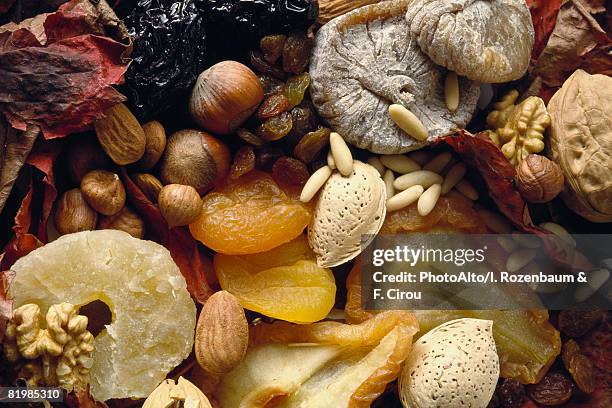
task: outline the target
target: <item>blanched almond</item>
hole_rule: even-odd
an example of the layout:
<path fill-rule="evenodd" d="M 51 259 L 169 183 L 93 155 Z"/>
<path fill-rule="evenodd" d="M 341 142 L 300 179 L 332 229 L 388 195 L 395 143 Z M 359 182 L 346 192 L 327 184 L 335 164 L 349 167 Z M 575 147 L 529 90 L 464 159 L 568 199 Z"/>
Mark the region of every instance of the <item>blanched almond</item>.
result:
<path fill-rule="evenodd" d="M 389 114 L 394 123 L 410 136 L 419 141 L 425 141 L 428 136 L 428 131 L 418 117 L 404 106 L 397 104 L 393 104 L 389 106 Z"/>
<path fill-rule="evenodd" d="M 419 185 L 414 185 L 388 199 L 386 205 L 388 212 L 396 211 L 406 207 L 417 201 L 424 191 L 423 187 Z"/>
<path fill-rule="evenodd" d="M 437 202 L 440 196 L 441 192 L 441 184 L 435 184 L 430 187 L 420 196 L 418 201 L 417 208 L 419 215 L 424 216 L 428 215 L 434 209 Z"/>
<path fill-rule="evenodd" d="M 384 166 L 398 173 L 403 174 L 409 173 L 421 169 L 421 166 L 413 160 L 408 157 L 404 155 L 384 155 L 380 157 L 380 160 Z"/>
<path fill-rule="evenodd" d="M 422 169 L 427 170 L 440 174 L 452 159 L 452 154 L 449 152 L 444 152 L 439 154 L 429 161 Z"/>
<path fill-rule="evenodd" d="M 331 151 L 335 164 L 337 168 L 343 176 L 349 176 L 353 171 L 353 158 L 350 150 L 348 146 L 342 137 L 338 133 L 332 132 L 330 135 L 330 145 Z"/>
<path fill-rule="evenodd" d="M 385 184 L 386 192 L 386 198 L 390 198 L 395 195 L 394 181 L 395 179 L 394 173 L 390 170 L 386 170 L 383 177 L 383 180 Z"/>
<path fill-rule="evenodd" d="M 442 184 L 442 194 L 446 194 L 458 183 L 462 180 L 466 173 L 467 169 L 466 165 L 463 163 L 457 163 L 451 167 L 444 179 L 444 181 Z"/>
<path fill-rule="evenodd" d="M 399 190 L 404 190 L 408 188 L 416 185 L 420 185 L 427 188 L 434 184 L 442 184 L 443 178 L 438 174 L 430 171 L 424 170 L 420 170 L 414 172 L 403 175 L 397 178 L 394 183 L 394 187 Z"/>
<path fill-rule="evenodd" d="M 332 173 L 332 169 L 328 166 L 323 166 L 312 174 L 310 178 L 307 181 L 302 190 L 300 197 L 300 201 L 305 202 L 309 202 L 317 193 L 326 182 Z"/>

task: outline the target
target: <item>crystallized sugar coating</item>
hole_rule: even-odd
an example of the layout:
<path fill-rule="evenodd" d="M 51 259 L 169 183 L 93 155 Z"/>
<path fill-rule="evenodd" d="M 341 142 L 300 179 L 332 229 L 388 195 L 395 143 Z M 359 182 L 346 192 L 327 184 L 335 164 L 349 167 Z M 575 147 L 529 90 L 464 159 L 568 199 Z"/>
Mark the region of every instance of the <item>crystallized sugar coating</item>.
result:
<path fill-rule="evenodd" d="M 91 369 L 91 393 L 99 402 L 112 398 L 147 397 L 167 374 L 189 355 L 193 346 L 196 312 L 195 305 L 186 288 L 186 282 L 167 250 L 154 242 L 137 239 L 122 231 L 100 230 L 65 235 L 19 259 L 12 267 L 15 277 L 9 288 L 9 296 L 15 299 L 15 308 L 27 303 L 34 303 L 40 306 L 44 314 L 52 304 L 67 302 L 80 307 L 96 300 L 102 300 L 112 312 L 112 322 L 94 339 L 93 365 Z"/>
<path fill-rule="evenodd" d="M 317 262 L 320 267 L 333 267 L 353 259 L 361 252 L 361 235 L 372 234 L 372 238 L 380 229 L 384 221 L 386 210 L 385 206 L 386 198 L 385 185 L 378 172 L 373 166 L 354 160 L 353 172 L 350 176 L 346 177 L 335 171 L 322 188 L 315 208 L 315 212 L 308 230 L 309 243 L 317 257 Z"/>
<path fill-rule="evenodd" d="M 359 8 L 332 20 L 318 31 L 309 70 L 312 80 L 310 95 L 319 113 L 335 131 L 341 134 L 347 142 L 375 153 L 393 154 L 416 150 L 433 142 L 436 136 L 445 134 L 456 128 L 463 128 L 471 119 L 476 108 L 480 90 L 479 85 L 465 78 L 459 80 L 460 94 L 458 110 L 452 112 L 447 108 L 444 93 L 444 84 L 447 72 L 423 53 L 414 39 L 410 36 L 405 16 L 410 0 L 393 0 Z M 402 105 L 415 115 L 428 131 L 428 139 L 424 141 L 416 140 L 398 127 L 390 118 L 389 107 L 394 104 Z"/>
<path fill-rule="evenodd" d="M 534 42 L 534 30 L 529 10 L 524 0 L 413 0 L 408 8 L 406 18 L 411 36 L 416 40 L 421 48 L 434 62 L 473 80 L 488 83 L 502 83 L 518 79 L 524 75 L 528 67 Z"/>
<path fill-rule="evenodd" d="M 409 408 L 486 408 L 495 390 L 500 370 L 499 361 L 492 333 L 493 321 L 487 320 L 464 318 L 450 321 L 433 329 L 423 336 L 415 343 L 400 375 L 399 384 L 400 396 L 404 407 Z"/>

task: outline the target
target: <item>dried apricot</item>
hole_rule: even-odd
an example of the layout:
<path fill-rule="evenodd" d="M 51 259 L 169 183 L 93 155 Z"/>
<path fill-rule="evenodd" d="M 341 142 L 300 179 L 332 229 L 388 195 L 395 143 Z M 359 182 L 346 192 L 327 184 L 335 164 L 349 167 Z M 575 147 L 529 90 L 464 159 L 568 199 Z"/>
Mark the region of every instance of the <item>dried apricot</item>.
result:
<path fill-rule="evenodd" d="M 251 254 L 266 251 L 292 240 L 301 234 L 310 221 L 311 213 L 310 208 L 280 188 L 268 173 L 253 170 L 236 180 L 228 180 L 203 198 L 202 212 L 199 218 L 189 226 L 193 236 L 209 248 L 221 253 L 235 255 Z"/>
<path fill-rule="evenodd" d="M 309 249 L 305 236 L 301 235 L 292 241 L 266 252 L 250 255 L 236 256 L 217 254 L 214 260 L 214 267 L 221 287 L 234 295 L 244 308 L 258 312 L 267 316 L 296 323 L 310 323 L 323 319 L 334 305 L 336 288 L 334 277 L 330 269 L 317 267 L 314 253 Z"/>

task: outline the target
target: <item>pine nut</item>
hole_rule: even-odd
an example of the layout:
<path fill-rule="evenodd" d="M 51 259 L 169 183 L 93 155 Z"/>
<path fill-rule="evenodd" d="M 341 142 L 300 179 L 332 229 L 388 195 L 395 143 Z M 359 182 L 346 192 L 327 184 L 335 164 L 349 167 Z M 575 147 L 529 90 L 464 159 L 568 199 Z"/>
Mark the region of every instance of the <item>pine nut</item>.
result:
<path fill-rule="evenodd" d="M 513 230 L 512 226 L 502 215 L 483 209 L 477 211 L 479 215 L 483 220 L 485 224 L 489 229 L 498 234 L 510 234 Z"/>
<path fill-rule="evenodd" d="M 452 166 L 446 176 L 442 185 L 442 194 L 448 193 L 456 184 L 462 180 L 466 173 L 467 169 L 466 165 L 460 162 Z"/>
<path fill-rule="evenodd" d="M 324 166 L 313 173 L 304 186 L 300 196 L 300 201 L 305 202 L 309 202 L 316 194 L 326 182 L 332 173 L 332 169 L 328 166 Z"/>
<path fill-rule="evenodd" d="M 344 176 L 348 176 L 352 174 L 353 170 L 353 158 L 350 150 L 348 146 L 342 137 L 338 133 L 332 132 L 330 135 L 330 142 L 331 152 L 336 166 L 340 173 Z"/>
<path fill-rule="evenodd" d="M 439 175 L 433 172 L 425 170 L 419 170 L 401 176 L 397 178 L 393 184 L 394 187 L 399 190 L 404 190 L 415 185 L 421 185 L 425 188 L 429 188 L 432 184 L 440 184 L 443 182 L 443 178 Z"/>
<path fill-rule="evenodd" d="M 424 190 L 422 186 L 413 186 L 395 195 L 387 200 L 386 204 L 386 208 L 387 212 L 397 211 L 410 205 L 419 199 L 423 193 Z"/>
<path fill-rule="evenodd" d="M 328 151 L 327 160 L 327 164 L 332 170 L 337 168 L 336 167 L 335 162 L 332 154 L 330 149 L 329 153 Z"/>
<path fill-rule="evenodd" d="M 525 248 L 536 249 L 542 247 L 542 239 L 536 235 L 532 234 L 526 234 L 518 232 L 512 232 L 512 239 L 516 241 L 520 246 Z"/>
<path fill-rule="evenodd" d="M 395 178 L 394 173 L 390 170 L 386 170 L 383 177 L 383 180 L 385 184 L 386 190 L 386 194 L 387 200 L 395 195 L 394 182 Z"/>
<path fill-rule="evenodd" d="M 533 249 L 520 249 L 512 253 L 511 253 L 506 262 L 506 268 L 508 272 L 513 273 L 518 271 L 530 263 L 536 256 L 537 252 Z"/>
<path fill-rule="evenodd" d="M 427 170 L 440 174 L 444 168 L 445 168 L 452 158 L 452 153 L 448 152 L 443 152 L 436 156 L 426 164 L 422 169 Z"/>
<path fill-rule="evenodd" d="M 497 240 L 499 244 L 507 253 L 511 253 L 515 250 L 517 249 L 518 245 L 513 239 L 503 236 L 501 236 L 497 238 Z"/>
<path fill-rule="evenodd" d="M 375 156 L 371 156 L 368 160 L 367 162 L 376 169 L 379 173 L 382 178 L 385 172 L 385 168 L 379 158 Z"/>
<path fill-rule="evenodd" d="M 473 201 L 474 201 L 478 200 L 479 196 L 479 195 L 475 188 L 465 179 L 462 179 L 455 187 L 459 192 L 469 199 Z"/>
<path fill-rule="evenodd" d="M 425 141 L 428 136 L 428 131 L 416 115 L 403 106 L 398 104 L 393 104 L 389 106 L 389 115 L 396 125 L 413 138 L 420 141 Z"/>
<path fill-rule="evenodd" d="M 434 209 L 437 202 L 440 196 L 441 190 L 441 184 L 434 184 L 425 191 L 419 198 L 417 206 L 418 211 L 419 215 L 424 216 L 428 215 Z"/>
<path fill-rule="evenodd" d="M 588 282 L 583 284 L 578 287 L 574 293 L 574 299 L 578 302 L 583 302 L 589 298 L 606 283 L 610 276 L 610 270 L 603 268 L 588 273 Z"/>
<path fill-rule="evenodd" d="M 395 194 L 395 188 L 393 188 L 393 182 L 395 179 L 395 175 L 391 170 L 387 170 L 386 172 L 385 170 L 385 175 L 383 176 L 383 180 L 385 183 L 385 189 L 387 192 L 387 198 L 392 198 Z"/>
<path fill-rule="evenodd" d="M 444 87 L 445 95 L 445 100 L 447 108 L 452 112 L 456 111 L 459 105 L 460 92 L 458 78 L 456 73 L 451 71 L 447 75 L 445 79 L 445 89 Z"/>
<path fill-rule="evenodd" d="M 405 174 L 422 169 L 420 165 L 408 157 L 404 155 L 385 155 L 380 157 L 380 161 L 388 168 L 400 174 Z"/>
<path fill-rule="evenodd" d="M 417 163 L 422 166 L 431 160 L 431 154 L 425 151 L 421 150 L 410 153 L 408 156 L 410 158 Z"/>
<path fill-rule="evenodd" d="M 552 233 L 560 238 L 574 249 L 576 247 L 576 243 L 572 236 L 571 236 L 567 230 L 560 225 L 555 223 L 550 222 L 546 222 L 539 225 L 542 228 Z"/>

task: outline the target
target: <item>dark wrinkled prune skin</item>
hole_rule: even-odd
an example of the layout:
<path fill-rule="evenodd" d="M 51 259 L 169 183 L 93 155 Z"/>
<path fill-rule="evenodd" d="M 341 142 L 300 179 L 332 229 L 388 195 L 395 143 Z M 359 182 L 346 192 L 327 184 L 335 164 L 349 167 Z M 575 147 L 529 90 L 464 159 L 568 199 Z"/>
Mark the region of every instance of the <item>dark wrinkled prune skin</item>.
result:
<path fill-rule="evenodd" d="M 196 7 L 194 0 L 140 0 L 124 20 L 134 44 L 134 49 L 131 56 L 133 60 L 126 74 L 125 92 L 128 96 L 129 105 L 136 116 L 143 121 L 177 103 L 184 103 L 197 77 L 211 63 L 207 58 L 207 38 L 204 20 Z"/>

